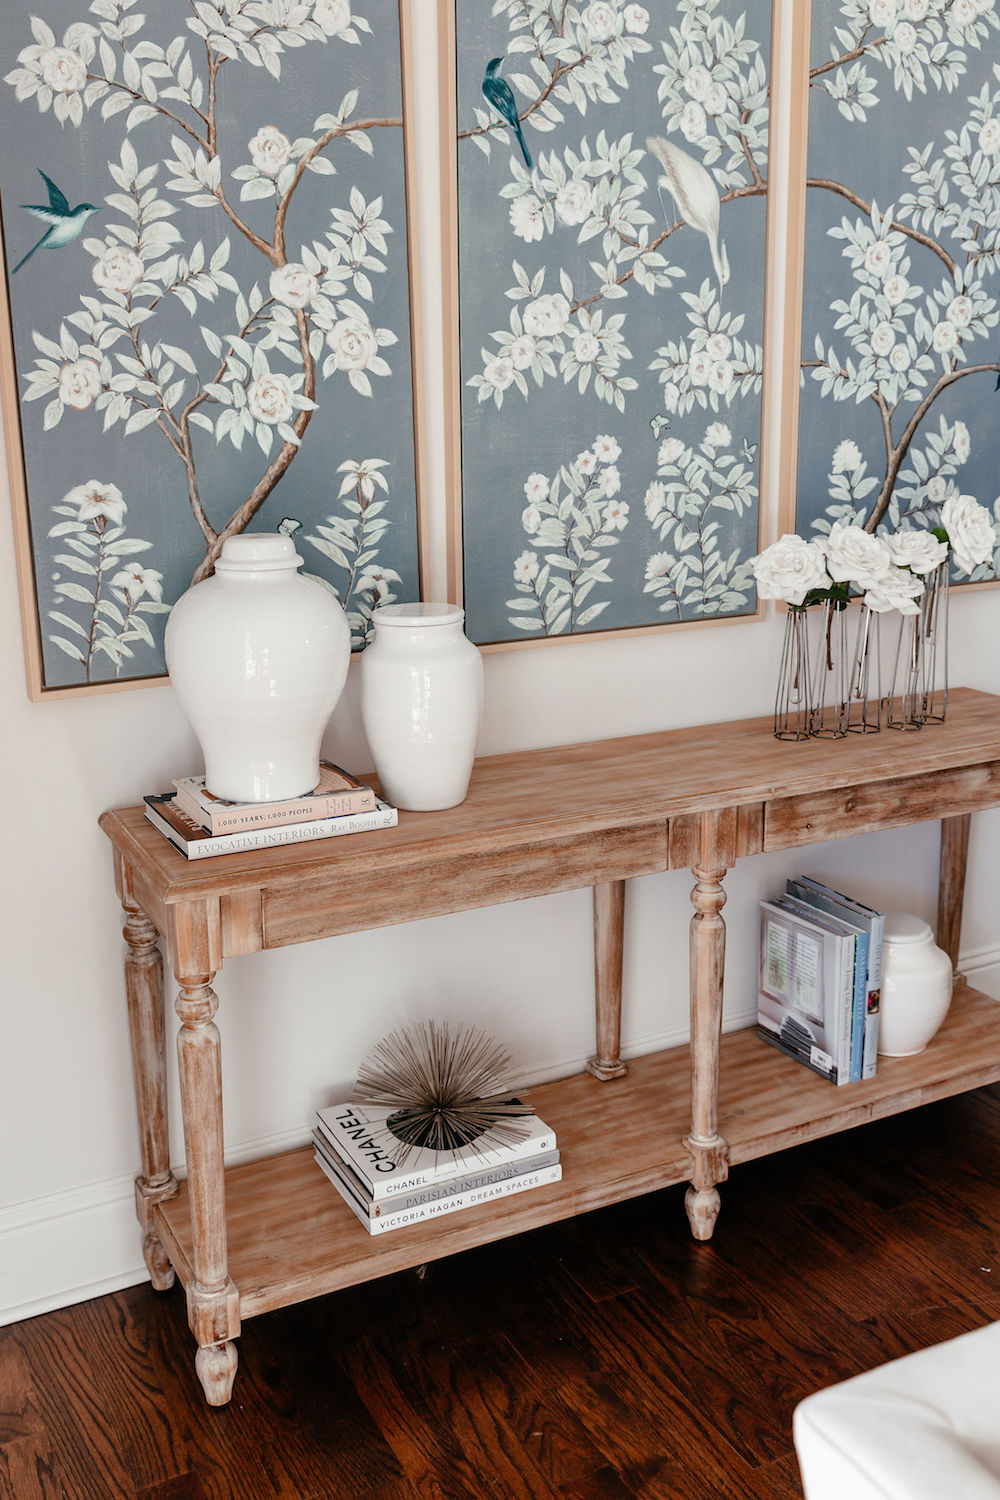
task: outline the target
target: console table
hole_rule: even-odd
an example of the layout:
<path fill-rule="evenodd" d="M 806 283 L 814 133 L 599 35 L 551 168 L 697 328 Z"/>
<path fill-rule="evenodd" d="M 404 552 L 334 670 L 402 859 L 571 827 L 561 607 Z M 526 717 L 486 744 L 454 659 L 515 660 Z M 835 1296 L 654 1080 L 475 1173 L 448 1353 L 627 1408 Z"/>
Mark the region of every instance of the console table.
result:
<path fill-rule="evenodd" d="M 774 740 L 768 718 L 481 758 L 464 804 L 446 812 L 400 813 L 398 828 L 188 863 L 133 807 L 103 814 L 100 824 L 113 843 L 118 890 L 125 910 L 125 971 L 142 1159 L 135 1196 L 152 1284 L 162 1290 L 180 1277 L 197 1346 L 196 1369 L 211 1405 L 230 1399 L 241 1319 L 685 1180 L 687 1213 L 696 1239 L 710 1238 L 719 1208 L 719 1187 L 733 1164 L 1000 1079 L 1000 1006 L 959 982 L 948 1020 L 924 1054 L 908 1059 L 880 1059 L 875 1078 L 837 1088 L 757 1039 L 752 1028 L 722 1037 L 725 873 L 740 857 L 933 819 L 942 820 L 938 940 L 956 962 L 971 812 L 1000 804 L 1000 697 L 962 688 L 951 694 L 947 722 L 920 731 L 787 743 Z M 596 1053 L 587 1073 L 532 1089 L 532 1106 L 556 1130 L 565 1172 L 561 1183 L 382 1237 L 370 1238 L 304 1148 L 225 1170 L 220 1049 L 212 982 L 224 959 L 344 933 L 581 887 L 594 889 Z M 691 1044 L 622 1064 L 619 1054 L 624 894 L 628 878 L 680 867 L 694 872 L 690 952 Z M 178 1050 L 187 1175 L 178 1182 L 168 1157 L 161 935 L 178 984 Z"/>

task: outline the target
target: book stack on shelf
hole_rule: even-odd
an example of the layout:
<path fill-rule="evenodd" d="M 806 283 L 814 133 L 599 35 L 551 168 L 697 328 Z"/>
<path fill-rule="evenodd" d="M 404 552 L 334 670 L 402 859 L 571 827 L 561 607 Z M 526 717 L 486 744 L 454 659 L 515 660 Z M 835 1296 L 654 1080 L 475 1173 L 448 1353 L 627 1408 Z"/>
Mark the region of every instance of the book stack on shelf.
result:
<path fill-rule="evenodd" d="M 144 815 L 188 860 L 395 826 L 399 820 L 397 810 L 376 796 L 374 790 L 331 762 L 320 761 L 320 781 L 312 791 L 291 800 L 257 803 L 230 802 L 215 796 L 206 788 L 204 776 L 178 778 L 173 791 L 144 797 Z"/>
<path fill-rule="evenodd" d="M 560 1181 L 562 1170 L 554 1131 L 532 1113 L 519 1118 L 523 1131 L 515 1140 L 478 1149 L 473 1144 L 455 1152 L 413 1148 L 399 1164 L 393 1158 L 398 1143 L 386 1122 L 393 1111 L 346 1103 L 319 1109 L 313 1139 L 315 1160 L 371 1235 L 419 1223 Z"/>
<path fill-rule="evenodd" d="M 788 879 L 784 895 L 760 902 L 761 928 L 757 1034 L 781 1051 L 839 1085 L 874 1077 L 876 1070 L 885 915 L 811 878 Z"/>

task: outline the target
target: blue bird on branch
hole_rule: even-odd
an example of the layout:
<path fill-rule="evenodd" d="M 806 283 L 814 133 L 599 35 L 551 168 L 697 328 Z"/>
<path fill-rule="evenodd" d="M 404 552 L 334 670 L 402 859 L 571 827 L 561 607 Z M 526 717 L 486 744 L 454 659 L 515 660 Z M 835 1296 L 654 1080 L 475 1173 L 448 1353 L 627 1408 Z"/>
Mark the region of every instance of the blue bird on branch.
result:
<path fill-rule="evenodd" d="M 19 205 L 36 217 L 47 223 L 48 227 L 42 236 L 21 259 L 10 274 L 15 274 L 39 248 L 55 249 L 64 247 L 77 239 L 91 215 L 99 211 L 98 207 L 89 203 L 81 203 L 72 210 L 66 196 L 45 173 L 38 169 L 47 187 L 49 200 L 48 205 Z"/>
<path fill-rule="evenodd" d="M 507 81 L 498 75 L 504 59 L 497 56 L 488 63 L 482 85 L 482 92 L 489 103 L 505 122 L 514 130 L 528 170 L 532 170 L 532 159 L 524 138 L 513 92 Z"/>

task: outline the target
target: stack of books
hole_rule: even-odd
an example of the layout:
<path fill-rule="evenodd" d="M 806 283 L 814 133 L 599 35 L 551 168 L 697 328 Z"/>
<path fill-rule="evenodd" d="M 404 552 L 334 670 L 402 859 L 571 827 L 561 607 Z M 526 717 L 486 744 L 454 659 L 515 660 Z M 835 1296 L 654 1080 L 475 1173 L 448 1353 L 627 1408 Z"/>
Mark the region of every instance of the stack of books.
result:
<path fill-rule="evenodd" d="M 393 1160 L 393 1147 L 399 1145 L 386 1123 L 391 1111 L 344 1103 L 319 1110 L 313 1136 L 315 1160 L 371 1235 L 429 1220 L 559 1181 L 562 1173 L 554 1131 L 533 1114 L 519 1118 L 525 1133 L 512 1143 L 477 1150 L 474 1144 L 458 1152 L 412 1149 L 401 1166 Z"/>
<path fill-rule="evenodd" d="M 237 803 L 218 798 L 207 789 L 204 776 L 178 778 L 172 791 L 144 797 L 145 816 L 188 860 L 395 826 L 399 820 L 397 810 L 377 797 L 374 790 L 331 762 L 320 761 L 320 781 L 312 791 L 292 800 L 260 803 Z"/>
<path fill-rule="evenodd" d="M 764 1040 L 839 1085 L 875 1076 L 885 915 L 809 877 L 788 879 L 784 895 L 761 903 L 761 932 L 757 1032 Z"/>

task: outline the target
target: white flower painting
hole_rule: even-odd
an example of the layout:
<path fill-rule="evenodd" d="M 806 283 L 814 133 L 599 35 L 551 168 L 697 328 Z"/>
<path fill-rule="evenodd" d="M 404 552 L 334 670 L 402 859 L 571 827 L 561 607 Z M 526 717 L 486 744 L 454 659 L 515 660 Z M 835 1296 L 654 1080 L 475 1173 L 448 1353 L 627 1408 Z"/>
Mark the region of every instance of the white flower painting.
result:
<path fill-rule="evenodd" d="M 665 0 L 656 8 L 609 0 L 493 0 L 488 18 L 473 0 L 455 0 L 463 591 L 469 630 L 479 643 L 749 614 L 757 604 L 750 559 L 758 551 L 758 468 L 762 380 L 764 235 L 768 163 L 770 6 L 737 0 Z M 606 439 L 617 452 L 610 462 L 599 446 Z"/>
<path fill-rule="evenodd" d="M 396 5 L 350 0 L 168 0 L 140 9 L 136 0 L 39 0 L 37 14 L 21 9 L 4 26 L 0 120 L 5 146 L 0 168 L 16 375 L 36 600 L 42 627 L 42 687 L 59 687 L 162 674 L 162 619 L 185 588 L 210 573 L 227 536 L 296 520 L 308 567 L 338 593 L 362 647 L 374 605 L 399 588 L 418 598 L 401 40 Z"/>
<path fill-rule="evenodd" d="M 955 579 L 995 579 L 1000 561 L 1000 481 L 995 470 L 993 436 L 1000 411 L 996 276 L 1000 246 L 1000 17 L 996 0 L 847 0 L 835 7 L 813 4 L 801 404 L 796 529 L 822 536 L 844 522 L 858 521 L 870 532 L 931 533 L 952 518 L 960 536 L 962 515 L 976 518 L 968 549 L 952 546 Z M 905 543 L 920 558 L 917 539 Z"/>

